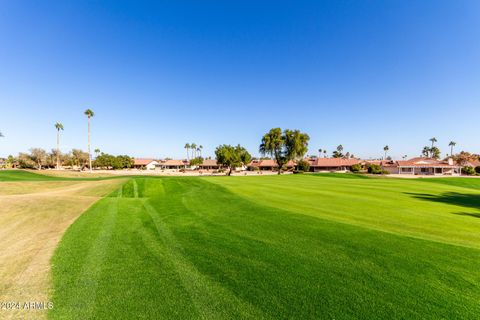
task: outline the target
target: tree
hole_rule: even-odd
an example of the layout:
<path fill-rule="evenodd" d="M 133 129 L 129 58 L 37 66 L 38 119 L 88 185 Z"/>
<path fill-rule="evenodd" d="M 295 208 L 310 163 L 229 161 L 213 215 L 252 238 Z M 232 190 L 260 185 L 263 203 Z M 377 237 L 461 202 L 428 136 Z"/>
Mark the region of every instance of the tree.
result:
<path fill-rule="evenodd" d="M 290 160 L 302 158 L 308 150 L 308 142 L 310 138 L 306 133 L 302 133 L 298 130 L 291 130 L 287 129 L 282 132 L 281 128 L 272 128 L 269 132 L 263 135 L 259 150 L 262 155 L 269 155 L 275 159 L 278 167 L 278 174 L 281 174 L 282 167 L 290 161 Z"/>
<path fill-rule="evenodd" d="M 431 141 L 432 145 L 431 143 L 431 148 L 435 147 L 434 146 L 434 143 L 438 142 L 436 141 L 438 140 L 434 137 L 430 138 L 429 141 Z"/>
<path fill-rule="evenodd" d="M 389 151 L 389 147 L 387 144 L 386 147 L 385 145 L 383 149 L 384 151 L 384 159 L 388 158 L 387 157 L 387 152 Z"/>
<path fill-rule="evenodd" d="M 89 153 L 83 151 L 79 149 L 72 149 L 71 154 L 71 165 L 79 167 L 83 170 L 83 169 L 89 162 L 90 156 L 89 158 Z"/>
<path fill-rule="evenodd" d="M 357 173 L 361 171 L 362 169 L 363 171 L 363 168 L 361 164 L 357 163 L 358 164 L 353 164 L 351 167 L 351 171 L 355 173 Z"/>
<path fill-rule="evenodd" d="M 320 158 L 323 150 L 322 149 L 318 149 L 319 155 Z"/>
<path fill-rule="evenodd" d="M 64 127 L 62 123 L 56 122 L 55 125 L 55 127 L 57 131 L 57 141 L 56 160 L 56 169 L 59 170 L 60 166 L 60 146 L 59 148 L 60 142 L 60 130 L 64 131 Z"/>
<path fill-rule="evenodd" d="M 455 162 L 462 166 L 466 165 L 466 163 L 471 161 L 474 160 L 478 160 L 478 157 L 468 152 L 462 151 L 461 152 L 453 156 L 452 157 Z"/>
<path fill-rule="evenodd" d="M 189 160 L 189 151 L 190 147 L 191 147 L 189 143 L 186 143 L 184 147 L 186 149 L 187 153 L 187 160 Z"/>
<path fill-rule="evenodd" d="M 115 169 L 113 170 L 122 169 L 127 169 L 132 167 L 134 163 L 134 159 L 131 157 L 127 155 L 123 155 L 115 156 L 103 153 L 102 153 L 95 159 L 94 164 L 94 166 L 97 167 L 108 169 Z"/>
<path fill-rule="evenodd" d="M 98 157 L 101 152 L 102 151 L 98 148 L 97 147 L 94 151 L 96 157 Z"/>
<path fill-rule="evenodd" d="M 94 112 L 90 109 L 88 109 L 83 113 L 87 116 L 88 120 L 88 157 L 89 167 L 90 171 L 92 171 L 91 146 L 91 119 L 94 115 Z"/>
<path fill-rule="evenodd" d="M 439 159 L 440 157 L 440 153 L 441 155 L 440 149 L 437 147 L 435 146 L 430 149 L 430 154 L 431 158 L 435 159 Z"/>
<path fill-rule="evenodd" d="M 327 150 L 323 150 L 324 156 L 325 159 L 327 155 Z"/>
<path fill-rule="evenodd" d="M 45 150 L 40 148 L 34 148 L 30 149 L 30 156 L 32 160 L 36 163 L 38 170 L 41 170 L 43 165 L 45 165 L 45 164 L 47 160 L 47 154 Z"/>
<path fill-rule="evenodd" d="M 15 168 L 18 163 L 18 161 L 14 156 L 10 155 L 9 155 L 6 160 L 7 169 L 8 168 Z"/>
<path fill-rule="evenodd" d="M 453 156 L 453 149 L 456 145 L 456 142 L 452 141 L 450 141 L 448 146 L 450 146 L 451 150 L 451 152 L 450 156 Z"/>
<path fill-rule="evenodd" d="M 339 145 L 333 153 L 333 155 L 332 153 L 333 158 L 343 158 L 344 156 L 342 152 L 343 152 L 344 148 L 342 145 Z"/>
<path fill-rule="evenodd" d="M 196 153 L 197 147 L 196 143 L 192 143 L 191 145 L 192 153 L 192 158 L 196 158 Z"/>
<path fill-rule="evenodd" d="M 200 157 L 202 157 L 202 153 L 203 147 L 201 144 L 199 147 Z"/>
<path fill-rule="evenodd" d="M 474 168 L 470 166 L 466 166 L 462 168 L 462 173 L 466 174 L 467 175 L 474 175 L 476 172 Z"/>
<path fill-rule="evenodd" d="M 424 146 L 422 150 L 422 155 L 426 157 L 430 157 L 430 154 L 431 148 L 427 147 L 429 146 Z"/>
<path fill-rule="evenodd" d="M 296 166 L 298 171 L 303 172 L 308 172 L 310 169 L 310 164 L 309 162 L 302 159 L 303 160 L 298 161 Z"/>
<path fill-rule="evenodd" d="M 201 165 L 203 163 L 204 159 L 201 157 L 197 157 L 195 158 L 190 160 L 189 163 L 190 166 L 194 166 Z"/>
<path fill-rule="evenodd" d="M 36 164 L 34 160 L 32 158 L 30 154 L 24 153 L 19 153 L 18 158 L 18 163 L 19 167 L 26 169 L 32 169 L 34 168 Z"/>
<path fill-rule="evenodd" d="M 251 156 L 246 149 L 238 145 L 234 147 L 230 145 L 224 145 L 217 146 L 215 153 L 217 159 L 217 163 L 221 165 L 225 166 L 229 168 L 228 176 L 230 176 L 234 168 L 244 165 L 248 164 L 251 160 Z"/>
<path fill-rule="evenodd" d="M 430 150 L 432 151 L 433 147 L 434 147 L 434 143 L 438 142 L 436 141 L 438 140 L 434 137 L 430 138 L 429 141 L 431 141 L 431 146 Z M 430 157 L 434 158 L 433 157 L 433 153 L 431 152 L 430 152 Z"/>

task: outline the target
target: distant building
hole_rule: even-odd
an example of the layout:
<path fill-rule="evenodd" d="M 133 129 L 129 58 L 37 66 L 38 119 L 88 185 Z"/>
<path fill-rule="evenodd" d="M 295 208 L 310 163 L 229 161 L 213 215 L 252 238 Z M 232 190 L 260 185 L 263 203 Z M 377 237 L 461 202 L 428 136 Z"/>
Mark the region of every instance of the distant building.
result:
<path fill-rule="evenodd" d="M 266 159 L 264 160 L 252 160 L 248 166 L 247 166 L 249 170 L 250 170 L 271 171 L 279 169 L 276 161 L 271 159 Z M 289 161 L 286 166 L 288 171 L 288 169 L 293 169 L 295 166 L 295 162 L 291 161 Z"/>
<path fill-rule="evenodd" d="M 217 170 L 221 167 L 220 166 L 215 159 L 205 159 L 202 164 L 198 165 L 199 168 L 205 170 Z"/>
<path fill-rule="evenodd" d="M 455 164 L 451 158 L 446 161 L 423 157 L 418 157 L 407 160 L 400 161 L 396 161 L 398 167 L 397 173 L 401 174 L 424 175 L 460 175 L 462 166 Z"/>
<path fill-rule="evenodd" d="M 347 159 L 341 158 L 314 158 L 307 160 L 310 164 L 310 171 L 315 172 L 341 172 L 350 171 L 353 165 L 360 163 L 360 160 L 351 158 Z"/>
<path fill-rule="evenodd" d="M 157 168 L 164 169 L 177 170 L 181 169 L 185 169 L 188 164 L 188 162 L 184 160 L 177 160 L 169 159 L 171 160 L 166 160 L 162 162 L 157 165 Z"/>
<path fill-rule="evenodd" d="M 475 168 L 480 166 L 480 160 L 470 160 L 468 161 L 461 166 L 465 167 L 471 167 Z"/>
<path fill-rule="evenodd" d="M 134 168 L 139 169 L 154 170 L 159 163 L 159 162 L 153 159 L 134 159 Z"/>

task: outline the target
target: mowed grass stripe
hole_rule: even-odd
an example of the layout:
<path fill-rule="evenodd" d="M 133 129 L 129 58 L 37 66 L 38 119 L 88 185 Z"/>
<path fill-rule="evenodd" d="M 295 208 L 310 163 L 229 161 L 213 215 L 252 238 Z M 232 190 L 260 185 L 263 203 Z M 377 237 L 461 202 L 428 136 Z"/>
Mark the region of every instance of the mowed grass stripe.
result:
<path fill-rule="evenodd" d="M 278 208 L 301 214 L 394 233 L 453 244 L 480 248 L 480 219 L 473 218 L 480 215 L 480 192 L 472 188 L 460 187 L 455 179 L 452 185 L 445 183 L 426 183 L 420 179 L 371 179 L 339 178 L 335 176 L 296 175 L 294 176 L 234 177 L 227 179 L 223 177 L 202 178 L 228 188 L 232 192 L 260 205 Z M 480 179 L 473 179 L 480 188 Z M 470 182 L 469 187 L 475 183 Z"/>
<path fill-rule="evenodd" d="M 137 181 L 139 195 L 149 196 L 135 199 L 132 191 L 128 198 L 111 198 L 102 200 L 71 226 L 55 254 L 53 276 L 55 310 L 51 310 L 50 317 L 60 319 L 72 318 L 69 310 L 76 310 L 75 317 L 82 318 L 86 315 L 100 319 L 129 318 L 264 318 L 268 319 L 289 318 L 383 319 L 418 318 L 428 319 L 449 318 L 473 318 L 480 313 L 478 302 L 480 298 L 480 250 L 407 237 L 313 217 L 277 207 L 265 206 L 225 189 L 218 181 L 194 178 L 142 178 Z M 90 275 L 81 272 L 95 260 L 91 252 L 99 249 L 94 244 L 101 228 L 106 228 L 104 221 L 110 206 L 109 201 L 117 201 L 118 211 L 109 243 L 103 255 L 101 270 Z M 84 296 L 87 289 L 75 285 L 91 275 L 96 283 L 95 303 L 87 306 L 90 310 L 74 309 L 75 297 Z M 283 183 L 291 183 L 294 191 L 299 181 L 286 179 Z M 130 182 L 123 188 L 133 190 L 134 184 Z M 295 201 L 295 194 L 289 194 L 291 201 Z M 325 181 L 315 178 L 323 186 Z"/>
<path fill-rule="evenodd" d="M 166 225 L 163 221 L 158 211 L 147 201 L 144 201 L 144 207 L 154 222 L 162 241 L 166 248 L 168 257 L 174 265 L 183 286 L 188 292 L 192 302 L 195 306 L 200 317 L 206 319 L 224 319 L 236 313 L 236 310 L 240 311 L 238 316 L 250 318 L 258 318 L 261 314 L 249 304 L 244 302 L 223 287 L 199 272 L 183 255 L 183 249 Z"/>

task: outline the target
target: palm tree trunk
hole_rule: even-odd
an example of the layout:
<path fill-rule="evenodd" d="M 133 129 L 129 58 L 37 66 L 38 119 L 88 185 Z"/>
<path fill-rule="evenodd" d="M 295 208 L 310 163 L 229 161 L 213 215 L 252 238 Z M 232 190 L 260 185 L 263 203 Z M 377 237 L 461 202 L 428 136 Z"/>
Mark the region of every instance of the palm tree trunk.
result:
<path fill-rule="evenodd" d="M 88 147 L 89 161 L 89 165 L 90 173 L 92 170 L 91 153 L 91 146 L 90 129 L 90 117 L 88 117 Z"/>
<path fill-rule="evenodd" d="M 57 156 L 56 154 L 57 160 L 56 158 L 57 166 L 57 170 L 59 170 L 59 165 L 60 167 L 59 162 L 59 138 L 60 134 L 58 133 L 60 132 L 57 128 Z"/>

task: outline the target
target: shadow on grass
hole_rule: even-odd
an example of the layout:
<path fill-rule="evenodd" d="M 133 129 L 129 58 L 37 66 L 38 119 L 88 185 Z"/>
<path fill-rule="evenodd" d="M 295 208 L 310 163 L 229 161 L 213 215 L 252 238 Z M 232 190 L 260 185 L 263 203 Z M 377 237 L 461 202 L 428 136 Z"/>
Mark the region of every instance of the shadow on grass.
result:
<path fill-rule="evenodd" d="M 425 200 L 443 203 L 461 206 L 471 208 L 480 209 L 480 194 L 466 194 L 453 192 L 449 192 L 438 195 L 427 194 L 421 193 L 405 193 L 417 199 Z M 458 213 L 453 213 L 459 215 L 471 216 L 473 217 L 480 218 L 480 212 L 477 213 L 462 212 Z"/>

